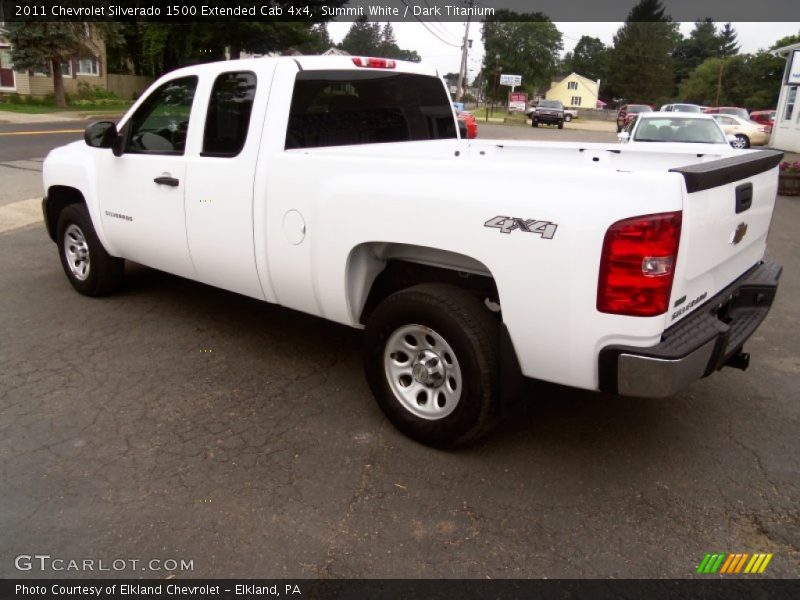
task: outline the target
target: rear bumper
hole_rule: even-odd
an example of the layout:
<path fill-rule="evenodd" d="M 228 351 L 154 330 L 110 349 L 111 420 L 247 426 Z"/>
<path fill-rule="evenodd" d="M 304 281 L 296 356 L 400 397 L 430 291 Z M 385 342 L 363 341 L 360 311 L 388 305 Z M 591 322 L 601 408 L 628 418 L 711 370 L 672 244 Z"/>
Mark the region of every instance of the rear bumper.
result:
<path fill-rule="evenodd" d="M 603 348 L 599 356 L 600 390 L 621 395 L 660 398 L 672 396 L 695 381 L 720 369 L 741 353 L 745 341 L 750 337 L 767 315 L 775 298 L 782 267 L 774 263 L 760 263 L 683 320 L 666 330 L 659 345 L 647 348 L 616 345 Z"/>

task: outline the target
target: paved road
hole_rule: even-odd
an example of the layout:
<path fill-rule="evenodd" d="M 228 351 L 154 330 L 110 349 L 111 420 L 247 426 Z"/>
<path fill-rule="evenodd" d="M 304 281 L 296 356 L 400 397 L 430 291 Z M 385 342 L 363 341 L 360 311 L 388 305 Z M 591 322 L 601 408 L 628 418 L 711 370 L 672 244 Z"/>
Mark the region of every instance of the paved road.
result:
<path fill-rule="evenodd" d="M 417 445 L 394 431 L 375 406 L 362 376 L 359 331 L 129 264 L 125 292 L 107 299 L 87 299 L 73 292 L 60 269 L 55 248 L 40 225 L 0 233 L 0 451 L 0 577 L 42 575 L 14 571 L 14 555 L 44 553 L 63 558 L 193 559 L 194 571 L 178 575 L 213 577 L 690 577 L 705 552 L 774 552 L 767 576 L 796 577 L 800 574 L 800 403 L 800 324 L 795 300 L 800 294 L 800 201 L 781 197 L 770 240 L 770 255 L 787 266 L 776 306 L 747 349 L 754 354 L 750 370 L 720 372 L 667 401 L 627 399 L 532 383 L 524 405 L 482 444 L 457 452 L 439 452 Z"/>
<path fill-rule="evenodd" d="M 90 121 L 81 121 L 74 120 L 65 122 L 45 123 L 15 124 L 0 124 L 0 163 L 18 160 L 44 157 L 53 148 L 83 138 L 83 131 Z"/>

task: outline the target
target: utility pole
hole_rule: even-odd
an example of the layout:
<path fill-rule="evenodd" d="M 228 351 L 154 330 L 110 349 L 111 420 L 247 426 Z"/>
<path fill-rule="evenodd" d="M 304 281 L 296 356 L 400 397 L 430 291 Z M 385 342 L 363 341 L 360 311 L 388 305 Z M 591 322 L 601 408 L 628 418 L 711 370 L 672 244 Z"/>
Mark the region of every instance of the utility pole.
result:
<path fill-rule="evenodd" d="M 471 15 L 468 11 L 467 19 L 463 41 L 462 48 L 461 64 L 458 79 L 456 97 L 456 101 L 461 101 L 463 96 L 464 82 L 467 72 L 467 56 L 469 44 L 468 36 L 471 19 Z M 468 0 L 468 8 L 471 8 L 474 4 L 474 0 Z"/>
<path fill-rule="evenodd" d="M 722 82 L 723 71 L 725 63 L 723 58 L 720 63 L 720 67 L 718 80 L 716 94 L 716 98 L 715 107 L 719 107 L 720 103 L 720 99 Z"/>

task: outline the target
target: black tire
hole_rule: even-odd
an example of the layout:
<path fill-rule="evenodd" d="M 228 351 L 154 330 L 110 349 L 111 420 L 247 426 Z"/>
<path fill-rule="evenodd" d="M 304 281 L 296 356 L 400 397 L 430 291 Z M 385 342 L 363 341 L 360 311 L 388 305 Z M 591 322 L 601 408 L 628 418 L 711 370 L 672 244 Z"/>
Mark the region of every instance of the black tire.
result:
<path fill-rule="evenodd" d="M 89 296 L 102 296 L 112 293 L 120 288 L 123 282 L 124 272 L 124 260 L 108 254 L 98 238 L 85 205 L 81 203 L 67 205 L 60 213 L 57 226 L 57 246 L 63 269 L 73 287 L 80 293 Z M 69 234 L 73 240 L 76 233 L 75 227 L 82 236 L 88 251 L 88 269 L 83 279 L 72 270 L 65 240 Z"/>
<path fill-rule="evenodd" d="M 743 142 L 743 146 L 740 147 L 743 149 L 749 149 L 751 146 L 749 138 L 746 135 L 742 134 L 736 134 L 735 137 L 742 142 Z"/>
<path fill-rule="evenodd" d="M 421 284 L 391 295 L 378 306 L 368 319 L 364 340 L 364 361 L 367 380 L 377 402 L 390 421 L 402 432 L 421 443 L 438 448 L 451 448 L 471 442 L 488 433 L 500 417 L 502 406 L 500 390 L 500 327 L 497 319 L 478 298 L 457 287 L 445 284 Z M 420 325 L 439 335 L 452 349 L 461 375 L 461 393 L 451 413 L 434 420 L 426 419 L 412 413 L 392 389 L 384 360 L 384 351 L 393 334 L 406 325 Z"/>
<path fill-rule="evenodd" d="M 537 126 L 538 128 L 538 122 L 534 120 L 532 120 L 532 127 L 536 128 Z"/>
<path fill-rule="evenodd" d="M 563 121 L 559 121 L 558 124 L 558 129 L 563 129 L 564 125 L 564 123 Z"/>

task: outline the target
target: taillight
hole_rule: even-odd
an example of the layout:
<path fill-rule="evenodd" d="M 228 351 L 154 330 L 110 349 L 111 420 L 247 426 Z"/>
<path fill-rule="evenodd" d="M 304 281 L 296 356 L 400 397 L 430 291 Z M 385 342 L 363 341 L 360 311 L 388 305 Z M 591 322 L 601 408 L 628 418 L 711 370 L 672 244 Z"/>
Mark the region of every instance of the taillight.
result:
<path fill-rule="evenodd" d="M 635 316 L 654 316 L 666 312 L 672 287 L 681 229 L 682 213 L 678 211 L 636 217 L 619 221 L 611 225 L 605 235 L 601 258 L 597 297 L 597 310 L 606 313 Z"/>
<path fill-rule="evenodd" d="M 392 59 L 369 57 L 353 57 L 352 60 L 353 64 L 359 67 L 392 69 L 396 67 L 396 61 Z"/>

